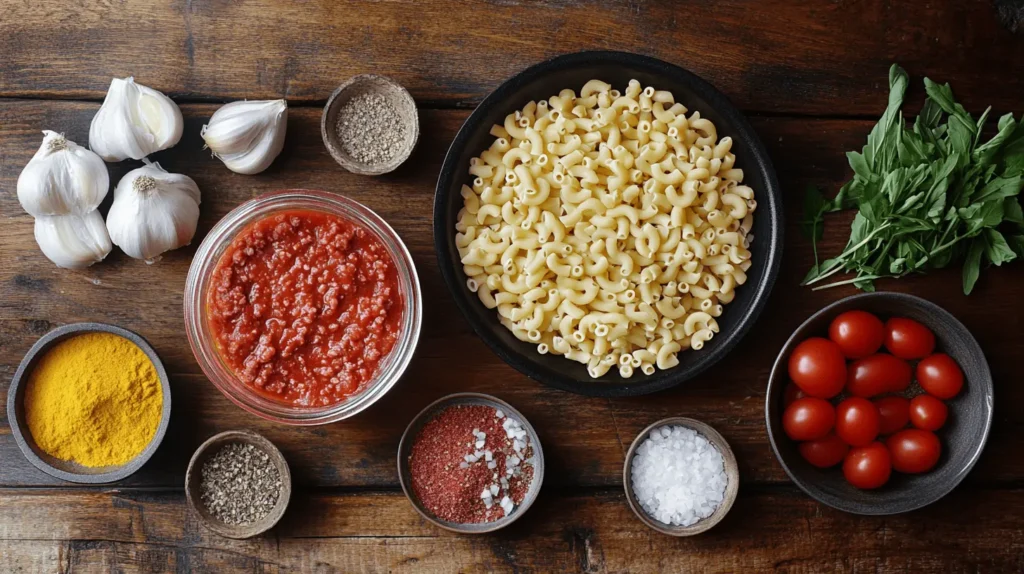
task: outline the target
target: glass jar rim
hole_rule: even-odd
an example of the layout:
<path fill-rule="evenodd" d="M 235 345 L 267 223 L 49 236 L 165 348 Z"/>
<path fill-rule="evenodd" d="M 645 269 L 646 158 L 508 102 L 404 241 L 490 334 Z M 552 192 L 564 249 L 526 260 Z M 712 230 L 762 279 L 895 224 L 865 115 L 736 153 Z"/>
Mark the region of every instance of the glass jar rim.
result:
<path fill-rule="evenodd" d="M 422 295 L 414 262 L 405 244 L 391 226 L 375 212 L 358 202 L 340 195 L 316 190 L 290 189 L 268 193 L 252 199 L 234 208 L 215 224 L 199 246 L 188 273 L 184 294 L 184 317 L 187 337 L 197 362 L 208 379 L 231 401 L 246 411 L 271 421 L 294 425 L 316 425 L 339 421 L 365 410 L 394 386 L 408 367 L 418 342 L 422 321 Z M 404 306 L 398 341 L 379 367 L 374 377 L 360 392 L 332 405 L 321 407 L 299 407 L 265 397 L 247 386 L 223 363 L 210 335 L 206 309 L 206 295 L 213 271 L 223 253 L 240 231 L 257 221 L 278 213 L 293 210 L 310 210 L 333 214 L 368 230 L 379 239 L 395 263 L 398 273 L 398 283 Z"/>

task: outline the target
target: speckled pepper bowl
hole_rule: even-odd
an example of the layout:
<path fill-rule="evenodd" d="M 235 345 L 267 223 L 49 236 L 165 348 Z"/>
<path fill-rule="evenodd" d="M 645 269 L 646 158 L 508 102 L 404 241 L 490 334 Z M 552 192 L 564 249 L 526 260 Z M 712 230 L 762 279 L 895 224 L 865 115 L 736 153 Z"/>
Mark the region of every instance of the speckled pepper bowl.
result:
<path fill-rule="evenodd" d="M 126 478 L 141 468 L 156 451 L 163 439 L 169 423 L 171 408 L 171 395 L 168 377 L 163 365 L 155 351 L 144 338 L 134 332 L 108 324 L 87 322 L 64 325 L 51 331 L 39 339 L 26 354 L 18 368 L 8 391 L 7 412 L 13 435 L 22 453 L 35 467 L 52 476 L 70 482 L 89 484 L 99 484 L 115 482 Z M 77 335 L 96 332 L 110 333 L 125 338 L 140 348 L 152 362 L 159 378 L 162 392 L 162 405 L 161 418 L 154 436 L 145 449 L 130 461 L 122 465 L 103 467 L 86 467 L 73 462 L 57 459 L 40 449 L 31 435 L 26 421 L 23 401 L 27 382 L 38 361 L 56 344 Z"/>
<path fill-rule="evenodd" d="M 911 511 L 935 502 L 953 490 L 967 475 L 980 457 L 992 425 L 994 400 L 992 377 L 982 349 L 966 327 L 941 307 L 918 297 L 902 293 L 879 292 L 856 295 L 837 301 L 811 316 L 793 334 L 783 347 L 772 369 L 767 389 L 765 411 L 768 435 L 777 458 L 794 483 L 815 499 L 829 506 L 854 514 L 887 515 Z M 887 484 L 875 490 L 860 490 L 847 483 L 840 466 L 820 470 L 806 462 L 797 450 L 797 443 L 785 436 L 781 421 L 785 388 L 788 382 L 788 359 L 795 346 L 811 336 L 827 336 L 829 324 L 840 313 L 856 309 L 874 313 L 883 320 L 895 316 L 913 319 L 925 325 L 935 334 L 938 352 L 947 353 L 959 364 L 965 376 L 964 388 L 955 398 L 945 401 L 949 408 L 949 420 L 936 432 L 943 449 L 938 465 L 928 473 L 910 475 L 894 472 Z"/>
<path fill-rule="evenodd" d="M 782 257 L 784 220 L 781 191 L 772 162 L 760 139 L 741 112 L 725 96 L 706 81 L 687 70 L 660 60 L 626 52 L 597 51 L 568 54 L 534 65 L 508 79 L 488 95 L 464 123 L 448 151 L 435 190 L 433 227 L 435 248 L 441 274 L 458 307 L 477 335 L 503 360 L 530 378 L 556 388 L 585 395 L 610 397 L 642 395 L 674 387 L 703 373 L 725 357 L 752 327 L 766 303 L 776 279 Z M 744 169 L 745 183 L 755 190 L 757 206 L 754 216 L 752 259 L 747 282 L 736 290 L 736 296 L 718 320 L 721 330 L 701 351 L 686 351 L 678 354 L 680 365 L 648 375 L 637 373 L 625 380 L 614 370 L 596 379 L 590 377 L 585 365 L 552 354 L 540 355 L 535 345 L 520 341 L 500 323 L 497 312 L 484 306 L 475 293 L 469 291 L 455 241 L 455 223 L 463 202 L 459 189 L 472 180 L 467 171 L 470 159 L 486 149 L 495 138 L 489 134 L 491 127 L 531 100 L 546 99 L 569 87 L 578 91 L 589 79 L 599 78 L 621 89 L 632 79 L 672 92 L 678 101 L 716 123 L 719 135 L 732 137 L 737 167 Z"/>

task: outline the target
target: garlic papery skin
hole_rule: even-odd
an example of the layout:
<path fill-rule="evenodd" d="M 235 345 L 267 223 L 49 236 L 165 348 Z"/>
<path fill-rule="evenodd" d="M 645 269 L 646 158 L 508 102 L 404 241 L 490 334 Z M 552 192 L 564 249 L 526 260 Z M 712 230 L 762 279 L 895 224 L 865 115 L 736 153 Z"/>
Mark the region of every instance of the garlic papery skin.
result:
<path fill-rule="evenodd" d="M 114 78 L 101 107 L 93 119 L 90 128 L 89 142 L 90 148 L 106 161 L 112 162 L 121 161 L 128 158 L 141 159 L 155 152 L 174 146 L 180 140 L 183 129 L 183 119 L 179 108 L 172 100 L 160 92 L 134 82 L 133 77 L 125 79 Z"/>
<path fill-rule="evenodd" d="M 109 186 L 109 177 L 105 163 L 97 154 L 66 139 L 63 135 L 50 131 L 43 131 L 44 137 L 39 149 L 20 174 L 17 184 L 18 199 L 24 210 L 35 217 L 71 214 L 83 215 L 96 209 L 107 194 Z"/>
<path fill-rule="evenodd" d="M 227 104 L 218 109 L 203 128 L 201 134 L 207 146 L 231 171 L 242 174 L 255 174 L 266 170 L 283 149 L 286 129 L 288 109 L 286 99 L 258 101 L 238 101 Z"/>
<path fill-rule="evenodd" d="M 83 215 L 72 214 L 36 217 L 34 231 L 35 238 L 44 255 L 59 267 L 73 269 L 85 268 L 103 259 L 111 250 L 111 242 L 101 215 L 97 209 Z"/>
<path fill-rule="evenodd" d="M 122 178 L 114 190 L 114 199 L 107 217 L 107 228 L 112 242 L 133 258 L 144 259 L 148 263 L 155 263 L 164 252 L 189 244 L 195 233 L 199 215 L 200 192 L 196 183 L 185 175 L 168 173 L 157 164 L 148 164 L 131 171 Z"/>

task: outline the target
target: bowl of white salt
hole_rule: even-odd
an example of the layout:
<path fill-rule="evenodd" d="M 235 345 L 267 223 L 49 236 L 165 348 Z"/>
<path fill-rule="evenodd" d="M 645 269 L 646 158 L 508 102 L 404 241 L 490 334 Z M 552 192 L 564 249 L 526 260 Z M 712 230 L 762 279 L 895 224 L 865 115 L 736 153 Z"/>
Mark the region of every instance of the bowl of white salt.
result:
<path fill-rule="evenodd" d="M 716 430 L 702 422 L 686 417 L 670 417 L 651 424 L 636 437 L 626 455 L 623 478 L 627 501 L 634 512 L 646 525 L 661 533 L 679 537 L 696 535 L 710 529 L 721 521 L 734 503 L 738 491 L 739 481 L 738 465 L 730 446 Z"/>

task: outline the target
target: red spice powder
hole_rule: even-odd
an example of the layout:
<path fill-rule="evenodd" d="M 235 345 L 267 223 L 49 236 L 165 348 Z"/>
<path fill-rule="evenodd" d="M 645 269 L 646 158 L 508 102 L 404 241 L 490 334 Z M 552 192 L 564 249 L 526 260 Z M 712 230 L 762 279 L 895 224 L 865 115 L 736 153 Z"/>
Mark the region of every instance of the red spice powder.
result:
<path fill-rule="evenodd" d="M 442 520 L 458 523 L 475 523 L 492 522 L 505 516 L 499 502 L 506 494 L 517 507 L 523 500 L 533 480 L 533 466 L 525 462 L 519 463 L 520 474 L 510 477 L 506 475 L 506 459 L 516 455 L 521 459 L 529 459 L 533 453 L 529 445 L 518 456 L 503 426 L 504 418 L 498 418 L 496 408 L 480 405 L 458 405 L 447 408 L 424 426 L 416 437 L 410 456 L 410 471 L 414 493 L 428 511 Z M 502 477 L 508 479 L 508 489 L 502 488 L 494 497 L 492 506 L 488 509 L 480 494 L 493 484 L 499 484 Z M 460 467 L 466 457 L 478 451 L 492 451 L 495 468 L 490 470 L 484 457 L 465 468 Z M 477 437 L 473 433 L 474 429 L 486 434 L 483 448 L 476 448 Z"/>

